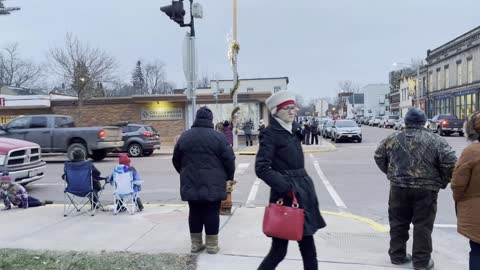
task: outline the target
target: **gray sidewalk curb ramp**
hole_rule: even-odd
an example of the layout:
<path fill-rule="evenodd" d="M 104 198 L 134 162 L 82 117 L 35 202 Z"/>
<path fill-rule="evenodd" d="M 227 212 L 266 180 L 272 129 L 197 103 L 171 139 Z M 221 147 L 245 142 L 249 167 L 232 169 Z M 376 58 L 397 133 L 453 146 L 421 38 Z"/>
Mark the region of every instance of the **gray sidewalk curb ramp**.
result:
<path fill-rule="evenodd" d="M 131 215 L 124 213 L 114 216 L 112 212 L 99 212 L 93 217 L 85 214 L 64 218 L 62 214 L 63 209 L 61 205 L 24 209 L 14 209 L 0 213 L 0 230 L 10 232 L 0 234 L 0 245 L 4 248 L 15 248 L 39 250 L 78 251 L 98 252 L 105 251 L 127 251 L 141 253 L 165 253 L 188 254 L 190 247 L 188 228 L 188 206 L 184 205 L 146 206 L 145 211 Z M 392 269 L 387 253 L 389 237 L 387 233 L 373 229 L 370 224 L 355 219 L 323 212 L 328 226 L 315 235 L 319 263 L 329 267 L 323 269 Z M 255 269 L 270 248 L 270 239 L 263 235 L 261 230 L 264 208 L 235 208 L 233 216 L 221 216 L 220 249 L 219 255 L 200 254 L 198 261 L 198 270 L 224 269 L 235 270 Z M 442 241 L 434 241 L 434 256 L 438 270 L 467 269 L 468 259 L 467 241 L 463 244 L 454 243 L 439 231 Z M 285 263 L 278 269 L 301 269 L 301 258 L 297 244 L 291 241 Z M 451 255 L 452 245 L 461 250 L 464 256 Z M 406 265 L 405 270 L 412 266 Z M 236 262 L 238 266 L 231 263 Z"/>

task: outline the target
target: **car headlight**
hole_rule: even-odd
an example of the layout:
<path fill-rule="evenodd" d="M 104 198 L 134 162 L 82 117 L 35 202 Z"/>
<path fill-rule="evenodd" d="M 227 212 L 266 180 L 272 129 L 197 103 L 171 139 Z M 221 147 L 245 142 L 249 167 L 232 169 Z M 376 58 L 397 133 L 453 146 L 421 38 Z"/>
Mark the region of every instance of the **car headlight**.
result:
<path fill-rule="evenodd" d="M 5 164 L 6 156 L 7 155 L 0 155 L 0 166 L 3 166 Z"/>

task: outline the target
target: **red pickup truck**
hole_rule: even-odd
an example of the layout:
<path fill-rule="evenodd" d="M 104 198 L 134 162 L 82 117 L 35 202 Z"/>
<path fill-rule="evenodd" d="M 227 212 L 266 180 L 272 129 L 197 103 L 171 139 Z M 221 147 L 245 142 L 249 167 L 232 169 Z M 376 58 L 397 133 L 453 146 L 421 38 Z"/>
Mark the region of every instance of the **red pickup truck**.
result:
<path fill-rule="evenodd" d="M 0 175 L 6 171 L 14 180 L 16 182 L 20 184 L 25 185 L 31 182 L 39 180 L 43 178 L 46 170 L 46 164 L 41 157 L 41 150 L 38 144 L 26 141 L 7 138 L 0 138 Z"/>

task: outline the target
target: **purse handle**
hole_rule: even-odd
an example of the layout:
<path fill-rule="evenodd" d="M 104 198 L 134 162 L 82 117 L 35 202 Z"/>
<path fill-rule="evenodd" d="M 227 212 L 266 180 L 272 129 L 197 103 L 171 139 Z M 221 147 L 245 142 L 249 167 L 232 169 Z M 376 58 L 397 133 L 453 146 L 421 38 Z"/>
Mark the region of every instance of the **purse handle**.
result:
<path fill-rule="evenodd" d="M 299 208 L 299 204 L 297 198 L 295 194 L 295 190 L 293 188 L 291 192 L 293 194 L 293 198 L 292 207 L 295 208 Z M 276 203 L 278 205 L 283 205 L 284 203 L 284 198 L 279 198 Z"/>

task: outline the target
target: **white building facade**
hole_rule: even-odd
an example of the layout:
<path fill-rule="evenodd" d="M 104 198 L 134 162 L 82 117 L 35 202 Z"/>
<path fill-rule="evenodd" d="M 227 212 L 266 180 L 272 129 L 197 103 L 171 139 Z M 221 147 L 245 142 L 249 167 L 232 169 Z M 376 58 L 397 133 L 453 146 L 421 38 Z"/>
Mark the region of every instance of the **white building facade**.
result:
<path fill-rule="evenodd" d="M 371 84 L 364 86 L 361 90 L 364 94 L 364 116 L 379 116 L 390 115 L 388 110 L 389 104 L 388 100 L 386 97 L 390 91 L 389 84 Z"/>

